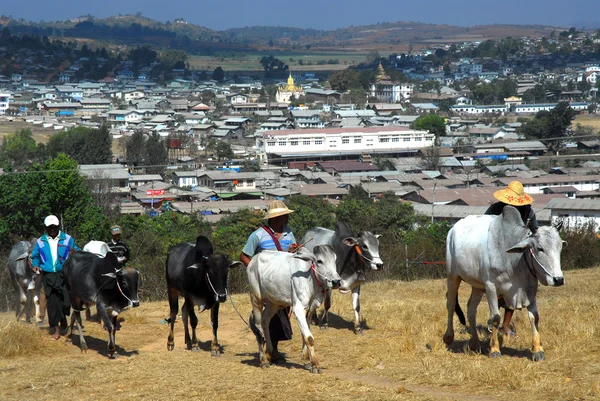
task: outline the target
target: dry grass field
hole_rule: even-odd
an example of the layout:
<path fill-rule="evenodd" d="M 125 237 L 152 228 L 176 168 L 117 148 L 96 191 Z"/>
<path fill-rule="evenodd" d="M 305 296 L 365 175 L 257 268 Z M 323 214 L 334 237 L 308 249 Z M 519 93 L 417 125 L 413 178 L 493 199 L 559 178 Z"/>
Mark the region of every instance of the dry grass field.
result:
<path fill-rule="evenodd" d="M 469 336 L 458 326 L 456 340 L 449 351 L 441 341 L 446 323 L 444 279 L 412 282 L 383 281 L 364 285 L 362 311 L 368 326 L 364 336 L 355 336 L 351 330 L 351 297 L 335 294 L 329 330 L 314 329 L 316 350 L 325 371 L 320 376 L 303 369 L 300 357 L 301 340 L 296 325 L 294 339 L 282 346 L 288 362 L 262 370 L 257 363 L 257 346 L 254 338 L 228 302 L 222 305 L 219 332 L 223 353 L 219 358 L 211 357 L 208 348 L 210 337 L 209 313 L 200 314 L 199 335 L 203 351 L 193 352 L 184 349 L 182 324 L 177 321 L 175 351 L 167 352 L 166 345 L 168 326 L 158 322 L 168 314 L 167 302 L 143 303 L 141 307 L 126 312 L 122 330 L 117 333 L 118 360 L 108 360 L 105 349 L 107 336 L 97 323 L 88 322 L 85 329 L 90 350 L 83 355 L 77 346 L 79 339 L 52 341 L 43 329 L 13 321 L 13 314 L 4 313 L 0 317 L 0 400 L 107 399 L 139 399 L 158 400 L 181 399 L 213 400 L 217 399 L 314 400 L 326 399 L 339 400 L 588 400 L 600 398 L 600 347 L 597 341 L 600 330 L 599 310 L 600 268 L 566 272 L 566 286 L 559 288 L 541 288 L 538 299 L 541 317 L 540 330 L 547 360 L 537 363 L 530 361 L 530 334 L 525 312 L 516 312 L 517 331 L 521 337 L 502 347 L 503 357 L 495 359 L 465 349 Z M 488 340 L 484 327 L 488 317 L 487 306 L 483 300 L 477 319 L 484 341 Z M 248 295 L 240 294 L 232 297 L 243 315 L 247 317 L 250 309 Z M 469 291 L 462 285 L 461 304 L 465 306 Z"/>
<path fill-rule="evenodd" d="M 596 114 L 580 114 L 582 115 L 577 115 L 572 124 L 574 128 L 578 123 L 585 127 L 590 127 L 599 132 L 600 132 L 600 115 Z"/>

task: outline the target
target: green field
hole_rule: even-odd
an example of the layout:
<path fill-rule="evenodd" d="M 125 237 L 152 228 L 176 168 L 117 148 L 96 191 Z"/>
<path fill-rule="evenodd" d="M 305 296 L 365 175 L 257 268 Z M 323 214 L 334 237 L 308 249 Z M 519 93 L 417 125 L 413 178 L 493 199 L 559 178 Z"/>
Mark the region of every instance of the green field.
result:
<path fill-rule="evenodd" d="M 324 53 L 326 52 L 312 53 L 274 52 L 254 52 L 252 53 L 241 53 L 206 56 L 191 56 L 189 60 L 190 66 L 194 69 L 199 69 L 211 71 L 220 66 L 226 71 L 254 71 L 258 72 L 263 71 L 262 66 L 259 61 L 263 56 L 272 55 L 286 63 L 292 71 L 334 71 L 341 70 L 365 61 L 367 53 Z M 339 59 L 339 64 L 319 64 L 327 61 Z M 300 60 L 302 60 L 303 65 L 300 65 Z"/>

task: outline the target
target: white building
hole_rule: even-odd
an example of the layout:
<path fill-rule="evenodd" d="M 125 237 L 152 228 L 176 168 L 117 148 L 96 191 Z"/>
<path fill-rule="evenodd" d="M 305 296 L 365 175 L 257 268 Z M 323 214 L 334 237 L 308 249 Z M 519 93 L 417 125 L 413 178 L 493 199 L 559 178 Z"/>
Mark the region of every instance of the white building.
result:
<path fill-rule="evenodd" d="M 434 145 L 435 135 L 426 131 L 413 130 L 405 127 L 389 126 L 381 127 L 359 127 L 289 130 L 283 130 L 263 132 L 256 138 L 256 145 L 258 157 L 264 158 L 268 155 L 276 155 L 290 158 L 294 157 L 347 155 L 356 155 L 382 153 L 400 153 L 413 151 Z"/>
<path fill-rule="evenodd" d="M 600 226 L 600 200 L 576 199 L 560 198 L 556 198 L 549 201 L 545 208 L 551 210 L 551 222 L 555 223 L 559 221 L 563 221 L 565 229 L 570 229 L 585 226 L 588 224 L 594 224 L 597 231 Z"/>
<path fill-rule="evenodd" d="M 0 115 L 4 115 L 9 107 L 10 101 L 10 94 L 4 93 L 0 93 Z"/>
<path fill-rule="evenodd" d="M 540 111 L 550 111 L 556 107 L 558 103 L 551 103 L 547 104 L 522 104 L 515 107 L 515 113 L 520 114 L 534 114 Z M 570 107 L 576 111 L 587 111 L 589 104 L 586 102 L 570 102 Z"/>
<path fill-rule="evenodd" d="M 459 113 L 472 114 L 501 113 L 505 113 L 508 111 L 508 107 L 505 105 L 474 105 L 464 104 L 458 105 L 459 104 L 449 107 L 454 112 Z"/>

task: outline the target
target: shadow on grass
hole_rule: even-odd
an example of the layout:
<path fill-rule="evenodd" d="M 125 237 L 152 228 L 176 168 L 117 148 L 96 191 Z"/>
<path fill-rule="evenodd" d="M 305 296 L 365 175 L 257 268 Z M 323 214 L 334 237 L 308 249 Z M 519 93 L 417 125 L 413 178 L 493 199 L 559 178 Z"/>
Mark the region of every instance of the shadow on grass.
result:
<path fill-rule="evenodd" d="M 328 328 L 341 329 L 346 329 L 354 332 L 354 321 L 348 321 L 341 317 L 341 316 L 331 312 L 329 312 L 328 317 Z M 361 325 L 364 331 L 369 330 L 370 329 L 365 318 L 361 318 Z M 320 327 L 313 319 L 312 326 Z"/>
<path fill-rule="evenodd" d="M 471 350 L 469 344 L 469 340 L 454 340 L 453 343 L 447 346 L 448 351 L 459 354 L 474 354 L 489 355 L 490 349 L 489 344 L 490 338 L 490 334 L 486 326 L 482 325 L 478 325 L 477 328 L 480 344 L 480 350 L 476 351 Z M 519 358 L 532 359 L 532 352 L 528 349 L 516 349 L 505 346 L 501 346 L 501 354 L 505 356 Z M 470 330 L 462 326 L 458 331 L 462 333 L 468 333 L 470 336 Z"/>
<path fill-rule="evenodd" d="M 84 336 L 87 344 L 89 351 L 95 350 L 100 355 L 108 357 L 108 333 L 106 340 L 97 338 L 87 335 Z M 115 354 L 119 356 L 128 357 L 139 354 L 138 350 L 127 351 L 119 346 L 118 344 L 115 344 Z M 72 336 L 71 335 L 70 341 L 73 346 L 80 348 L 80 338 L 78 333 L 75 330 Z M 117 333 L 117 340 L 118 338 L 118 331 Z"/>
<path fill-rule="evenodd" d="M 247 357 L 247 359 L 240 360 L 242 364 L 255 367 L 260 368 L 259 354 L 258 353 L 237 353 L 236 356 L 241 357 Z M 296 369 L 307 370 L 304 365 L 289 361 L 285 352 L 280 354 L 285 358 L 283 360 L 279 360 L 271 365 L 288 369 Z"/>

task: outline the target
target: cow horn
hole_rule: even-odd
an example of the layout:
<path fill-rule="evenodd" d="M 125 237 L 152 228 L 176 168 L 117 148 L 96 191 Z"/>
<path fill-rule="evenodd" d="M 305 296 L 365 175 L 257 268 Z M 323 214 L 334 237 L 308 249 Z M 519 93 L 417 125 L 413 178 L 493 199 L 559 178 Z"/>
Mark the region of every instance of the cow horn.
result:
<path fill-rule="evenodd" d="M 196 263 L 197 264 L 193 264 L 187 267 L 186 269 L 199 269 L 199 265 Z"/>
<path fill-rule="evenodd" d="M 557 231 L 561 231 L 561 228 L 562 230 L 564 223 L 564 221 L 565 220 L 561 219 L 554 225 Z"/>

